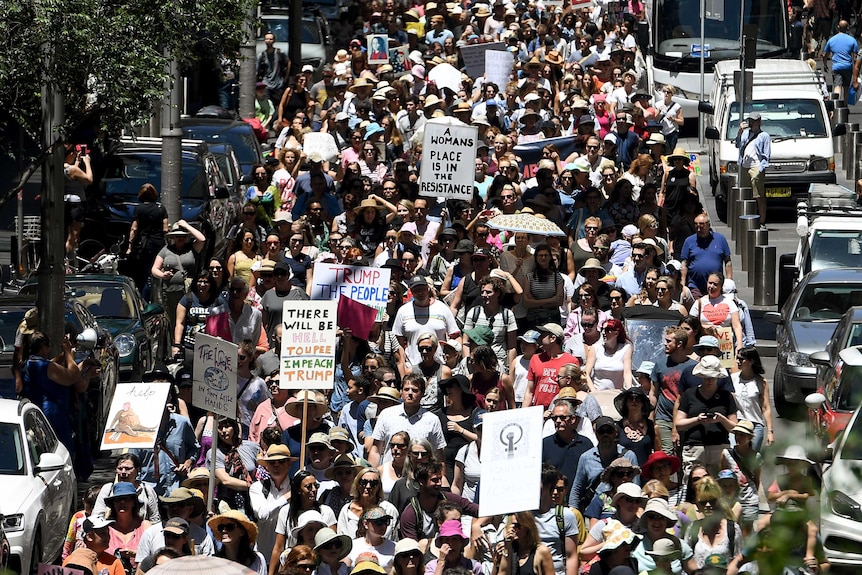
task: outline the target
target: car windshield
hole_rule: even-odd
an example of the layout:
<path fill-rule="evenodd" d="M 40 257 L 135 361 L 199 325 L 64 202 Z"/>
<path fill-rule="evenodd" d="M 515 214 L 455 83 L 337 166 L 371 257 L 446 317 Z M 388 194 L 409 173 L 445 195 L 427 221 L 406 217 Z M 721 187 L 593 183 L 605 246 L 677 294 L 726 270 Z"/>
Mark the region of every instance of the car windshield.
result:
<path fill-rule="evenodd" d="M 262 23 L 261 34 L 258 40 L 263 41 L 264 37 L 266 33 L 274 33 L 276 43 L 285 43 L 289 42 L 289 20 L 286 18 L 267 18 Z M 321 44 L 322 42 L 318 26 L 315 21 L 302 20 L 302 44 Z"/>
<path fill-rule="evenodd" d="M 845 442 L 842 447 L 840 456 L 844 460 L 862 460 L 862 416 L 858 415 L 854 419 L 852 426 L 845 431 Z"/>
<path fill-rule="evenodd" d="M 862 305 L 862 289 L 852 284 L 815 284 L 809 283 L 802 293 L 794 313 L 793 321 L 837 321 L 852 305 Z"/>
<path fill-rule="evenodd" d="M 105 174 L 103 181 L 106 195 L 127 201 L 137 202 L 137 194 L 144 183 L 153 183 L 159 191 L 161 183 L 161 154 L 135 154 L 114 157 Z M 209 195 L 207 181 L 203 170 L 197 162 L 185 157 L 182 164 L 183 199 L 207 199 Z"/>
<path fill-rule="evenodd" d="M 97 318 L 113 318 L 132 319 L 136 317 L 133 297 L 129 292 L 128 287 L 111 283 L 83 282 L 68 285 L 77 292 L 74 297 L 83 305 Z"/>
<path fill-rule="evenodd" d="M 828 269 L 857 266 L 862 252 L 862 231 L 844 231 L 816 230 L 812 238 L 810 251 L 812 255 L 811 270 Z"/>
<path fill-rule="evenodd" d="M 746 103 L 745 110 L 760 113 L 763 119 L 763 126 L 772 139 L 787 137 L 804 137 L 825 136 L 827 131 L 820 103 L 814 100 L 804 99 L 784 99 L 780 100 L 758 100 L 751 103 Z M 729 119 L 725 139 L 733 141 L 738 133 L 739 117 L 739 102 L 733 102 L 730 107 Z"/>
<path fill-rule="evenodd" d="M 0 423 L 0 475 L 24 475 L 26 471 L 26 458 L 19 426 L 13 423 Z"/>
<path fill-rule="evenodd" d="M 256 142 L 254 142 L 254 136 L 250 130 L 237 128 L 231 129 L 223 129 L 219 126 L 210 126 L 206 125 L 196 126 L 192 125 L 182 127 L 184 138 L 203 140 L 207 142 L 231 145 L 240 163 L 247 164 L 258 162 Z"/>
<path fill-rule="evenodd" d="M 633 344 L 634 351 L 632 366 L 639 366 L 644 361 L 649 361 L 659 365 L 666 357 L 664 351 L 664 340 L 666 328 L 677 325 L 675 321 L 626 318 L 626 331 Z"/>

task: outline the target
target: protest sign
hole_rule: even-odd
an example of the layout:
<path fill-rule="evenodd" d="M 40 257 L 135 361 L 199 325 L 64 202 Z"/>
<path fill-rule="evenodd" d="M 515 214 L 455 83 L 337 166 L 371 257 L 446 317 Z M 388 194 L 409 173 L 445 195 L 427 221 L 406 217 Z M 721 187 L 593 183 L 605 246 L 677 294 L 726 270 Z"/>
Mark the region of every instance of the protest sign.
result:
<path fill-rule="evenodd" d="M 543 406 L 524 408 L 494 412 L 488 412 L 483 415 L 481 453 L 481 477 L 494 479 L 490 481 L 479 481 L 479 513 L 481 517 L 538 509 L 541 488 Z"/>
<path fill-rule="evenodd" d="M 319 262 L 314 265 L 311 300 L 331 300 L 336 301 L 341 295 L 379 310 L 377 319 L 381 319 L 387 305 L 391 272 L 388 268 L 380 268 L 332 264 Z"/>
<path fill-rule="evenodd" d="M 385 34 L 376 34 L 367 36 L 367 46 L 368 64 L 383 64 L 389 62 L 389 37 Z"/>
<path fill-rule="evenodd" d="M 736 369 L 737 367 L 732 327 L 714 327 L 715 335 L 719 342 L 720 357 L 722 366 L 728 369 Z"/>
<path fill-rule="evenodd" d="M 535 177 L 538 163 L 542 158 L 542 149 L 549 145 L 553 145 L 557 147 L 561 158 L 565 158 L 575 151 L 575 139 L 570 136 L 551 138 L 515 146 L 514 153 L 521 159 L 522 173 L 523 180 Z"/>
<path fill-rule="evenodd" d="M 453 118 L 449 117 L 429 120 L 424 124 L 423 151 L 423 161 L 421 167 L 420 194 L 424 196 L 441 197 L 471 201 L 474 194 L 475 160 L 477 147 L 478 131 L 477 127 L 468 125 Z"/>
<path fill-rule="evenodd" d="M 368 340 L 372 329 L 378 314 L 378 310 L 344 296 L 341 296 L 338 300 L 337 313 L 339 319 L 340 327 L 344 330 L 350 330 L 352 336 L 362 340 Z"/>
<path fill-rule="evenodd" d="M 294 300 L 284 302 L 282 315 L 283 331 L 280 361 L 281 366 L 280 387 L 284 389 L 331 389 L 334 384 L 334 378 L 337 318 L 337 301 L 306 301 Z"/>
<path fill-rule="evenodd" d="M 490 50 L 505 51 L 507 45 L 503 42 L 486 43 L 469 45 L 462 46 L 460 49 L 462 58 L 463 59 L 467 75 L 474 79 L 482 76 L 485 72 L 485 52 Z"/>
<path fill-rule="evenodd" d="M 398 46 L 389 49 L 389 53 L 390 63 L 393 67 L 393 73 L 397 74 L 401 74 L 412 69 L 412 62 L 408 59 L 409 47 L 407 46 Z"/>
<path fill-rule="evenodd" d="M 303 136 L 303 150 L 308 158 L 313 153 L 318 151 L 325 161 L 332 162 L 336 160 L 339 150 L 333 137 L 329 133 L 313 132 L 309 132 Z"/>
<path fill-rule="evenodd" d="M 237 345 L 226 340 L 199 333 L 195 337 L 192 405 L 216 414 L 231 418 L 237 418 Z"/>
<path fill-rule="evenodd" d="M 487 50 L 484 54 L 485 76 L 485 81 L 494 83 L 499 87 L 502 92 L 509 81 L 514 64 L 514 54 L 509 51 Z"/>
<path fill-rule="evenodd" d="M 43 563 L 38 563 L 38 575 L 85 575 L 84 571 L 77 569 Z"/>
<path fill-rule="evenodd" d="M 116 384 L 108 414 L 106 426 L 102 436 L 100 449 L 104 451 L 127 448 L 153 449 L 157 432 L 160 426 L 170 386 L 170 382 L 129 382 Z"/>

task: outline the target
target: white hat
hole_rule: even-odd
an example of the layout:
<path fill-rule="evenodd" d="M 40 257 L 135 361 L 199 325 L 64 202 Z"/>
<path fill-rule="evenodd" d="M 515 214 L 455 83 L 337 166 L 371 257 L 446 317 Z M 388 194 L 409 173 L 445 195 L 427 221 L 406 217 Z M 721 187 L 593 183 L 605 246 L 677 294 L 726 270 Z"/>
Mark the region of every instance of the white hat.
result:
<path fill-rule="evenodd" d="M 717 356 L 707 355 L 702 357 L 697 365 L 692 370 L 692 375 L 693 375 L 703 378 L 722 378 L 727 376 L 727 370 L 721 366 L 721 360 Z"/>
<path fill-rule="evenodd" d="M 314 71 L 314 67 L 309 64 L 307 64 L 302 67 L 301 71 L 304 73 L 309 72 L 309 73 L 313 73 Z"/>
<path fill-rule="evenodd" d="M 722 294 L 733 294 L 737 293 L 737 288 L 734 280 L 728 278 L 724 280 L 722 288 Z"/>

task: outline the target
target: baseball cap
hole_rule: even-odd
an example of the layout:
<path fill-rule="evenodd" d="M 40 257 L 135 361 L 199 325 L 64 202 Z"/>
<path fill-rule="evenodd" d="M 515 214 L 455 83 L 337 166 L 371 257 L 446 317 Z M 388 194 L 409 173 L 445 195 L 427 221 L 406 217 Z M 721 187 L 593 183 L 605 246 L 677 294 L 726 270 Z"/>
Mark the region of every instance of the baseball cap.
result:
<path fill-rule="evenodd" d="M 756 121 L 761 120 L 761 116 L 760 113 L 756 112 L 749 112 L 746 116 L 747 121 L 748 120 L 752 120 Z"/>
<path fill-rule="evenodd" d="M 532 330 L 527 330 L 524 334 L 520 335 L 517 339 L 526 343 L 533 344 L 537 343 L 541 335 L 538 331 L 530 329 Z"/>
<path fill-rule="evenodd" d="M 593 420 L 593 425 L 597 431 L 603 427 L 610 426 L 615 427 L 616 425 L 614 421 L 611 417 L 607 416 L 600 416 Z"/>
<path fill-rule="evenodd" d="M 309 64 L 307 64 L 303 66 L 301 71 L 304 73 L 307 72 L 313 73 L 314 71 L 314 67 Z"/>
<path fill-rule="evenodd" d="M 110 525 L 114 524 L 114 520 L 108 520 L 103 517 L 94 516 L 90 516 L 82 523 L 82 528 L 84 532 L 90 532 L 94 530 L 102 529 Z"/>
<path fill-rule="evenodd" d="M 550 333 L 559 339 L 564 339 L 564 330 L 559 324 L 550 322 L 536 327 L 536 330 L 541 333 L 542 332 Z"/>

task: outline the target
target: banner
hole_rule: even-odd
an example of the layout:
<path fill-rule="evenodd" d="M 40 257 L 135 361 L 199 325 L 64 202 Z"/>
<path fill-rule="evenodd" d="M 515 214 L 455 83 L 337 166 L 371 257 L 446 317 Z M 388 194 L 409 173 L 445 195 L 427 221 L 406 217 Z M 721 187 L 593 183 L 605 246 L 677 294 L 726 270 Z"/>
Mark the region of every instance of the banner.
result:
<path fill-rule="evenodd" d="M 331 134 L 319 132 L 309 132 L 303 136 L 303 150 L 307 157 L 315 152 L 319 152 L 325 161 L 333 162 L 336 160 L 339 151 L 335 141 Z"/>
<path fill-rule="evenodd" d="M 237 364 L 238 346 L 228 341 L 197 332 L 195 339 L 193 381 L 194 385 L 192 399 L 193 406 L 233 419 L 237 419 Z"/>
<path fill-rule="evenodd" d="M 730 370 L 737 370 L 737 366 L 732 328 L 730 327 L 713 327 L 715 335 L 719 342 L 721 365 Z"/>
<path fill-rule="evenodd" d="M 534 406 L 525 408 L 485 413 L 482 420 L 481 442 L 481 477 L 494 479 L 490 481 L 479 481 L 479 513 L 481 517 L 538 509 L 541 487 L 543 406 Z"/>
<path fill-rule="evenodd" d="M 509 81 L 514 65 L 514 54 L 508 50 L 504 51 L 490 50 L 484 53 L 485 77 L 485 82 L 492 82 L 496 84 L 501 92 L 504 92 L 505 88 Z"/>
<path fill-rule="evenodd" d="M 376 34 L 367 36 L 367 60 L 369 64 L 384 64 L 389 62 L 389 37 L 385 34 Z"/>
<path fill-rule="evenodd" d="M 493 42 L 461 46 L 460 50 L 467 75 L 474 79 L 482 76 L 485 72 L 485 52 L 490 50 L 499 51 L 506 51 L 506 42 Z"/>
<path fill-rule="evenodd" d="M 102 435 L 101 446 L 102 451 L 127 448 L 153 449 L 161 422 L 171 384 L 167 382 L 153 382 L 149 383 L 130 382 L 126 383 L 117 383 L 113 395 L 105 429 Z"/>
<path fill-rule="evenodd" d="M 377 320 L 381 320 L 387 306 L 391 273 L 391 269 L 362 266 L 353 266 L 318 262 L 314 264 L 313 279 L 313 287 L 310 296 L 312 300 L 330 300 L 337 301 L 341 295 L 379 310 Z"/>
<path fill-rule="evenodd" d="M 522 177 L 526 179 L 534 177 L 537 170 L 538 161 L 542 159 L 542 150 L 545 146 L 553 144 L 557 147 L 561 158 L 566 158 L 575 150 L 575 139 L 570 136 L 562 136 L 564 137 L 551 138 L 525 144 L 516 145 L 513 150 L 516 155 L 521 158 L 522 166 Z"/>
<path fill-rule="evenodd" d="M 478 128 L 463 123 L 453 118 L 429 119 L 424 126 L 423 149 L 423 160 L 421 166 L 420 195 L 472 201 L 474 195 L 475 163 L 478 134 Z"/>
<path fill-rule="evenodd" d="M 280 387 L 284 389 L 331 389 L 334 385 L 334 378 L 337 318 L 337 301 L 305 301 L 284 301 L 282 314 L 283 330 L 280 360 L 281 366 Z"/>

